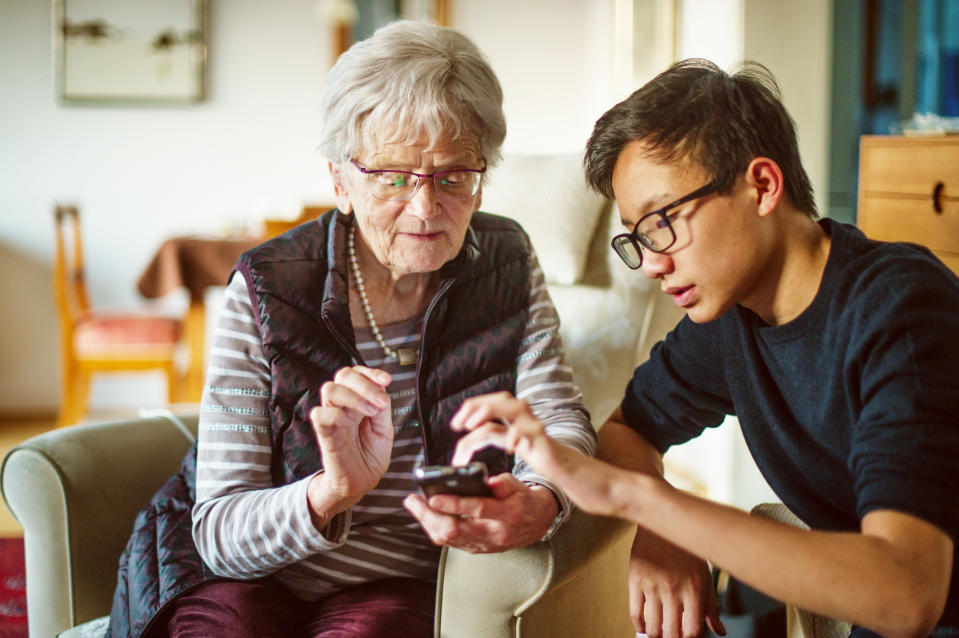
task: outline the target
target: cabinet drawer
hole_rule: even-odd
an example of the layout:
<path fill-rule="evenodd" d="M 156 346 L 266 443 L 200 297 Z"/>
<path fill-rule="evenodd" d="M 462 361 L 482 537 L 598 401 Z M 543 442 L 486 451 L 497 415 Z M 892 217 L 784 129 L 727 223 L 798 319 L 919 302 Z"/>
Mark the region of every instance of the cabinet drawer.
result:
<path fill-rule="evenodd" d="M 937 182 L 941 182 L 945 185 L 941 194 L 944 198 L 959 199 L 959 140 L 951 137 L 937 138 L 926 138 L 878 137 L 864 136 L 861 143 L 860 191 L 905 194 L 926 198 L 930 197 Z"/>
<path fill-rule="evenodd" d="M 870 238 L 887 241 L 906 241 L 925 245 L 934 251 L 959 254 L 959 200 L 942 200 L 943 209 L 941 213 L 936 213 L 928 200 L 914 199 L 889 195 L 877 195 L 863 191 L 859 205 L 858 227 Z"/>

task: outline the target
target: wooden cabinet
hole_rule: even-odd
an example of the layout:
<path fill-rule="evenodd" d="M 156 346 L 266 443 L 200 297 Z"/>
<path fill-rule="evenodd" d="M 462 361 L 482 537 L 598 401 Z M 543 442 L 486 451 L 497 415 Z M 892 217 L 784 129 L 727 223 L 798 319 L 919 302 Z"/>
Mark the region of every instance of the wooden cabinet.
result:
<path fill-rule="evenodd" d="M 868 237 L 888 241 L 906 241 L 926 245 L 955 272 L 959 275 L 959 136 L 927 137 L 881 136 L 862 136 L 860 144 L 860 162 L 857 224 Z"/>

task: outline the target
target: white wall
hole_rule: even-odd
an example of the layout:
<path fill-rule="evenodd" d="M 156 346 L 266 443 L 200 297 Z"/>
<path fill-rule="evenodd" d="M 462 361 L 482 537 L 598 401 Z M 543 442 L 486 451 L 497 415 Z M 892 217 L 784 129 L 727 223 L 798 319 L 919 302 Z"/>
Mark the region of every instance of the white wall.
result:
<path fill-rule="evenodd" d="M 820 210 L 826 212 L 828 199 L 829 116 L 831 64 L 832 2 L 826 0 L 680 0 L 678 57 L 706 57 L 728 71 L 744 59 L 755 60 L 765 65 L 774 73 L 781 87 L 784 103 L 797 124 L 801 156 L 812 183 Z"/>
<path fill-rule="evenodd" d="M 504 88 L 508 133 L 504 147 L 505 151 L 550 152 L 581 152 L 596 119 L 612 105 L 613 44 L 612 39 L 612 0 L 483 0 L 452 0 L 452 25 L 471 38 L 486 53 Z"/>
<path fill-rule="evenodd" d="M 330 30 L 314 16 L 315 0 L 286 0 L 272 4 L 253 0 L 210 1 L 208 98 L 200 104 L 180 106 L 65 106 L 56 101 L 52 54 L 50 3 L 38 0 L 4 0 L 0 5 L 0 267 L 0 294 L 5 308 L 0 329 L 0 412 L 51 411 L 58 401 L 57 338 L 49 279 L 53 247 L 51 212 L 55 201 L 77 202 L 82 210 L 93 304 L 106 307 L 134 307 L 146 303 L 136 295 L 136 278 L 164 237 L 188 233 L 213 233 L 266 216 L 294 216 L 303 203 L 330 201 L 331 189 L 322 159 L 316 153 L 320 91 L 331 60 Z M 610 14 L 607 3 L 588 0 L 487 1 L 482 2 L 451 1 L 452 20 L 487 53 L 504 86 L 509 132 L 505 148 L 512 151 L 580 151 L 597 115 L 607 106 Z M 120 384 L 101 381 L 94 389 L 95 405 L 161 402 L 163 394 L 155 383 Z M 158 305 L 163 311 L 180 312 L 185 298 L 178 294 Z"/>
<path fill-rule="evenodd" d="M 326 27 L 313 18 L 313 0 L 210 2 L 209 98 L 201 104 L 185 106 L 63 106 L 56 100 L 52 56 L 50 3 L 36 0 L 5 0 L 0 5 L 0 262 L 4 310 L 0 344 L 5 363 L 0 369 L 0 410 L 12 411 L 49 410 L 58 400 L 57 354 L 49 276 L 52 253 L 52 205 L 59 200 L 79 203 L 83 217 L 91 293 L 96 306 L 131 307 L 141 302 L 134 288 L 137 276 L 163 238 L 178 233 L 217 232 L 227 225 L 268 213 L 293 215 L 303 201 L 328 200 L 329 186 L 320 160 L 314 153 L 317 126 L 316 107 L 330 54 Z M 11 261 L 30 274 L 24 280 L 7 277 Z"/>
<path fill-rule="evenodd" d="M 798 128 L 800 153 L 816 194 L 817 205 L 824 215 L 828 210 L 829 176 L 829 121 L 831 74 L 832 4 L 831 0 L 806 0 L 799 2 L 788 0 L 744 0 L 744 57 L 757 60 L 768 66 L 776 76 L 783 93 L 783 99 Z"/>

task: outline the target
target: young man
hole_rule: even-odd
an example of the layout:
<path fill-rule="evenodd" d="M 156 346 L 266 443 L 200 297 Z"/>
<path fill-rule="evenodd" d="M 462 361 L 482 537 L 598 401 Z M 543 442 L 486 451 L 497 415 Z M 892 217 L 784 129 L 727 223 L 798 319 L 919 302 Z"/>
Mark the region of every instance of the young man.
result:
<path fill-rule="evenodd" d="M 702 59 L 678 63 L 606 113 L 597 123 L 586 150 L 586 172 L 591 186 L 616 199 L 628 232 L 614 239 L 613 247 L 630 267 L 643 269 L 688 315 L 635 372 L 621 406 L 600 431 L 602 462 L 572 453 L 550 441 L 525 404 L 504 393 L 469 399 L 453 420 L 455 428 L 472 430 L 456 460 L 491 440 L 513 450 L 562 487 L 577 505 L 591 512 L 619 516 L 639 523 L 631 567 L 631 606 L 637 628 L 654 636 L 698 636 L 704 619 L 721 633 L 702 558 L 773 597 L 854 624 L 851 636 L 959 636 L 959 581 L 954 563 L 954 545 L 959 529 L 959 279 L 923 247 L 867 240 L 855 227 L 818 219 L 809 181 L 800 162 L 795 129 L 769 71 L 755 63 L 730 76 Z M 719 424 L 727 413 L 737 415 L 754 459 L 775 492 L 812 530 L 807 532 L 677 491 L 662 480 L 661 453 Z"/>

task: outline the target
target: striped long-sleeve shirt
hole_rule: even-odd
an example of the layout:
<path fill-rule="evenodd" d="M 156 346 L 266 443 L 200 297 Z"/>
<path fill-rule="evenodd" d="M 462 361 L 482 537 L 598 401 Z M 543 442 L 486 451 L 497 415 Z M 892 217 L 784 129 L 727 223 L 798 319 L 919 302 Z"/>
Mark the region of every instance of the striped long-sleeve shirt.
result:
<path fill-rule="evenodd" d="M 288 485 L 273 487 L 271 476 L 270 366 L 265 358 L 245 281 L 236 275 L 227 287 L 214 338 L 200 413 L 196 504 L 193 510 L 193 537 L 203 558 L 218 575 L 247 580 L 274 573 L 292 592 L 304 599 L 316 599 L 347 585 L 395 576 L 435 580 L 438 551 L 402 504 L 404 497 L 416 489 L 411 469 L 425 458 L 417 422 L 413 419 L 415 396 L 415 366 L 400 366 L 384 354 L 368 328 L 355 327 L 358 348 L 367 365 L 383 369 L 392 375 L 389 394 L 395 431 L 391 462 L 380 483 L 349 510 L 334 517 L 324 530 L 318 532 L 312 522 L 307 502 L 308 477 Z M 553 438 L 589 455 L 595 451 L 595 435 L 563 354 L 558 317 L 550 299 L 540 267 L 533 254 L 529 318 L 517 358 L 516 396 L 527 401 Z M 380 327 L 390 347 L 419 347 L 421 318 Z M 571 505 L 559 489 L 518 461 L 512 472 L 520 481 L 547 486 L 555 494 L 566 517 Z"/>

